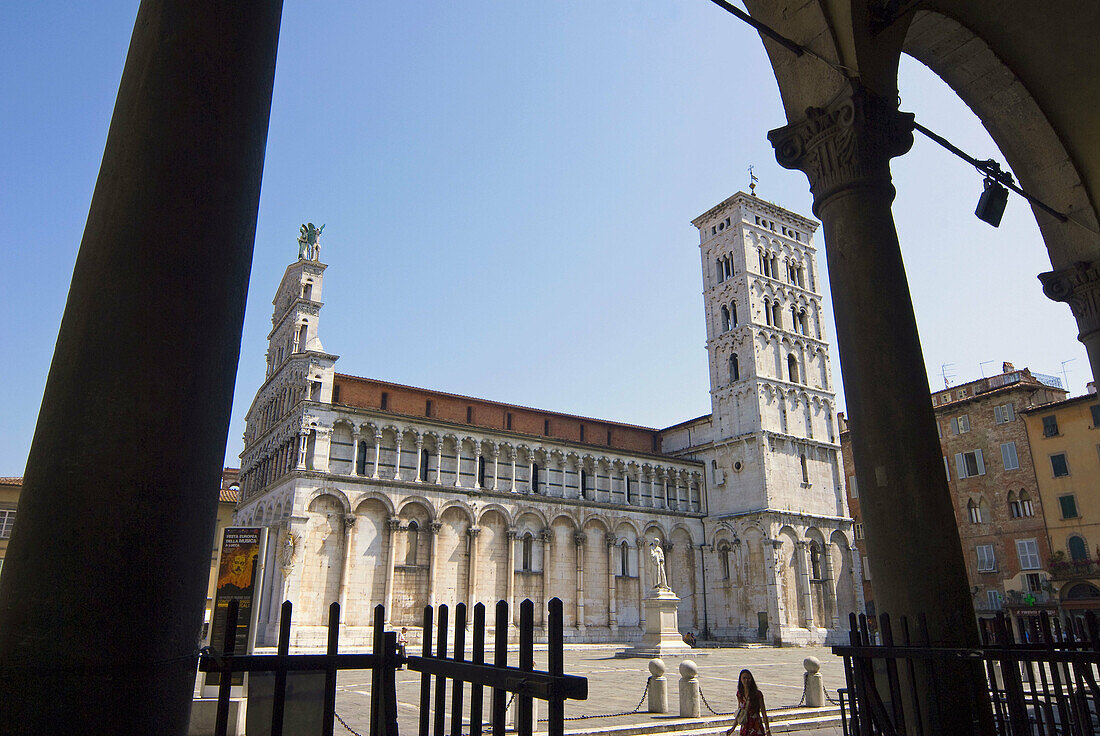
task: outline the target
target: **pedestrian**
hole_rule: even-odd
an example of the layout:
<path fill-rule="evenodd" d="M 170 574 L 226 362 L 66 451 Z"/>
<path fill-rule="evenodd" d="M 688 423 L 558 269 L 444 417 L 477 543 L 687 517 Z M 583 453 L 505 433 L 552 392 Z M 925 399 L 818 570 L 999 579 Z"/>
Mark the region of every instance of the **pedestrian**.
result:
<path fill-rule="evenodd" d="M 740 736 L 771 736 L 769 719 L 766 712 L 763 695 L 757 687 L 752 674 L 748 669 L 743 669 L 739 674 L 737 690 L 738 708 L 734 725 L 726 732 L 726 736 L 732 736 L 737 726 L 741 725 Z"/>
<path fill-rule="evenodd" d="M 404 658 L 408 655 L 406 653 L 408 640 L 407 637 L 407 627 L 402 627 L 399 635 L 397 639 L 397 643 L 400 657 Z M 403 663 L 398 669 L 404 669 Z"/>

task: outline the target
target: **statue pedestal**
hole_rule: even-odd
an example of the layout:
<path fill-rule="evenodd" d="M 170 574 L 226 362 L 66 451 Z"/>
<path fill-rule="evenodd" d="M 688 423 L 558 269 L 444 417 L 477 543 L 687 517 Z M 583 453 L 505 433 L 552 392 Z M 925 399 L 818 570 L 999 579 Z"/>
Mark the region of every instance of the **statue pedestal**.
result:
<path fill-rule="evenodd" d="M 693 650 L 684 642 L 678 628 L 677 608 L 681 599 L 668 589 L 652 589 L 642 602 L 645 612 L 646 628 L 642 639 L 636 646 L 617 652 L 616 657 L 635 657 L 658 658 L 669 655 L 674 656 L 684 656 Z"/>

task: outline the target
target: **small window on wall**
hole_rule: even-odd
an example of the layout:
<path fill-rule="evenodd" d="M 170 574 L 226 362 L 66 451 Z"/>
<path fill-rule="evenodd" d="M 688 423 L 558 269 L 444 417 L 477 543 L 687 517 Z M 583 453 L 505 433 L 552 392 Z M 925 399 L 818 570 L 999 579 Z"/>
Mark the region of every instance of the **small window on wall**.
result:
<path fill-rule="evenodd" d="M 1044 437 L 1050 437 L 1057 436 L 1059 433 L 1057 418 L 1055 415 L 1050 415 L 1042 418 L 1043 428 L 1043 433 Z"/>
<path fill-rule="evenodd" d="M 1079 516 L 1076 504 L 1075 496 L 1071 494 L 1058 497 L 1061 513 L 1063 519 L 1073 519 Z"/>
<path fill-rule="evenodd" d="M 993 545 L 976 545 L 977 565 L 978 572 L 986 572 L 996 570 L 996 563 Z"/>
<path fill-rule="evenodd" d="M 956 454 L 957 476 L 962 479 L 986 474 L 982 450 L 978 449 L 970 452 Z"/>
<path fill-rule="evenodd" d="M 848 475 L 849 484 L 849 488 L 850 494 L 852 498 L 858 498 L 859 496 L 857 476 L 854 474 Z"/>
<path fill-rule="evenodd" d="M 864 526 L 862 522 L 857 522 L 853 524 L 853 530 L 854 536 L 856 540 L 864 540 Z"/>
<path fill-rule="evenodd" d="M 811 576 L 813 580 L 818 580 L 822 579 L 821 570 L 821 557 L 820 550 L 816 542 L 811 542 L 810 547 L 810 556 Z"/>
<path fill-rule="evenodd" d="M 506 415 L 506 429 L 512 430 L 512 421 L 513 415 L 509 411 Z"/>
<path fill-rule="evenodd" d="M 432 417 L 432 400 L 428 399 L 425 404 L 425 417 Z"/>
<path fill-rule="evenodd" d="M 531 492 L 538 494 L 539 492 L 539 473 L 540 469 L 538 463 L 532 463 L 531 484 Z"/>
<path fill-rule="evenodd" d="M 1015 417 L 1014 412 L 1014 403 L 1007 403 L 1002 405 L 994 406 L 995 424 L 1001 424 L 1014 421 Z"/>
<path fill-rule="evenodd" d="M 380 409 L 384 410 L 388 409 L 388 392 L 382 392 L 381 394 Z"/>
<path fill-rule="evenodd" d="M 1065 477 L 1069 475 L 1068 464 L 1065 453 L 1058 453 L 1060 454 L 1051 455 L 1050 458 L 1054 478 L 1061 477 Z"/>
<path fill-rule="evenodd" d="M 340 385 L 334 383 L 332 393 L 332 403 L 339 403 L 340 399 Z"/>
<path fill-rule="evenodd" d="M 629 547 L 627 541 L 623 540 L 620 545 L 620 575 L 623 577 L 629 577 Z"/>
<path fill-rule="evenodd" d="M 612 443 L 612 434 L 611 430 L 607 430 L 607 439 L 606 443 L 609 447 Z"/>
<path fill-rule="evenodd" d="M 419 533 L 419 528 L 418 524 L 415 520 L 409 522 L 407 533 L 407 547 L 405 565 L 412 566 L 417 565 L 417 553 Z"/>
<path fill-rule="evenodd" d="M 579 435 L 580 441 L 584 442 L 585 438 L 585 427 L 582 423 L 582 425 L 580 425 Z"/>
<path fill-rule="evenodd" d="M 1008 442 L 1000 446 L 1003 464 L 1005 470 L 1015 470 L 1019 469 L 1019 464 L 1015 442 Z"/>
<path fill-rule="evenodd" d="M 468 405 L 466 412 L 466 423 L 473 423 L 473 407 Z"/>
<path fill-rule="evenodd" d="M 544 423 L 544 427 L 543 431 L 544 435 L 549 435 L 550 433 L 550 420 L 545 418 Z"/>
<path fill-rule="evenodd" d="M 581 498 L 587 498 L 587 491 L 588 487 L 587 482 L 587 474 L 585 470 L 581 468 L 580 472 L 579 489 L 579 493 Z"/>
<path fill-rule="evenodd" d="M 532 565 L 533 539 L 532 534 L 528 532 L 524 536 L 522 540 L 521 563 L 521 570 L 530 572 L 533 568 Z"/>
<path fill-rule="evenodd" d="M 0 538 L 9 538 L 13 527 L 16 514 L 16 510 L 0 510 Z"/>
<path fill-rule="evenodd" d="M 1021 570 L 1032 570 L 1040 568 L 1040 560 L 1037 543 L 1035 539 L 1016 540 L 1016 544 Z"/>
<path fill-rule="evenodd" d="M 973 499 L 969 500 L 967 505 L 968 519 L 971 524 L 981 524 L 983 521 L 980 505 L 976 503 Z"/>
<path fill-rule="evenodd" d="M 486 464 L 484 456 L 478 456 L 477 461 L 477 470 L 478 486 L 483 487 L 485 486 L 485 468 Z"/>
<path fill-rule="evenodd" d="M 952 418 L 951 423 L 952 429 L 952 433 L 957 435 L 958 434 L 966 433 L 970 431 L 969 415 L 960 415 L 962 416 Z"/>
<path fill-rule="evenodd" d="M 987 592 L 988 610 L 999 611 L 1003 609 L 1003 596 L 999 591 L 991 590 Z"/>

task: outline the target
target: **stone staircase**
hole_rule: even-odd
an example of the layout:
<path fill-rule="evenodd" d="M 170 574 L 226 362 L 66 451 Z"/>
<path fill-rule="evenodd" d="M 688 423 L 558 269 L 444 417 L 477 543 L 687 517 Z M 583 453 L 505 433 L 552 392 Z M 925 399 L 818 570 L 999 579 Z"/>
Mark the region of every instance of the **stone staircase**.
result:
<path fill-rule="evenodd" d="M 655 733 L 664 736 L 721 736 L 734 724 L 734 717 L 730 715 L 699 718 L 658 718 L 642 723 L 615 725 L 596 725 L 570 729 L 571 724 L 579 726 L 585 721 L 566 722 L 565 736 L 593 735 L 598 736 L 648 736 Z M 837 705 L 821 708 L 794 707 L 768 711 L 772 733 L 790 732 L 840 726 L 842 713 Z M 545 728 L 545 723 L 539 723 L 540 727 Z"/>

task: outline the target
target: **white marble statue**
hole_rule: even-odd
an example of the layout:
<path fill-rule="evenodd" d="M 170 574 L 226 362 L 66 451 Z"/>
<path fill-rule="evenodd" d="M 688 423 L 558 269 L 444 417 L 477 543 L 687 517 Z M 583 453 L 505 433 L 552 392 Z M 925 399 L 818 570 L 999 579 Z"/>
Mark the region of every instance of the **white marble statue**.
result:
<path fill-rule="evenodd" d="M 667 579 L 664 550 L 659 539 L 655 538 L 650 542 L 650 555 L 654 564 L 654 588 L 662 590 L 670 590 Z"/>

